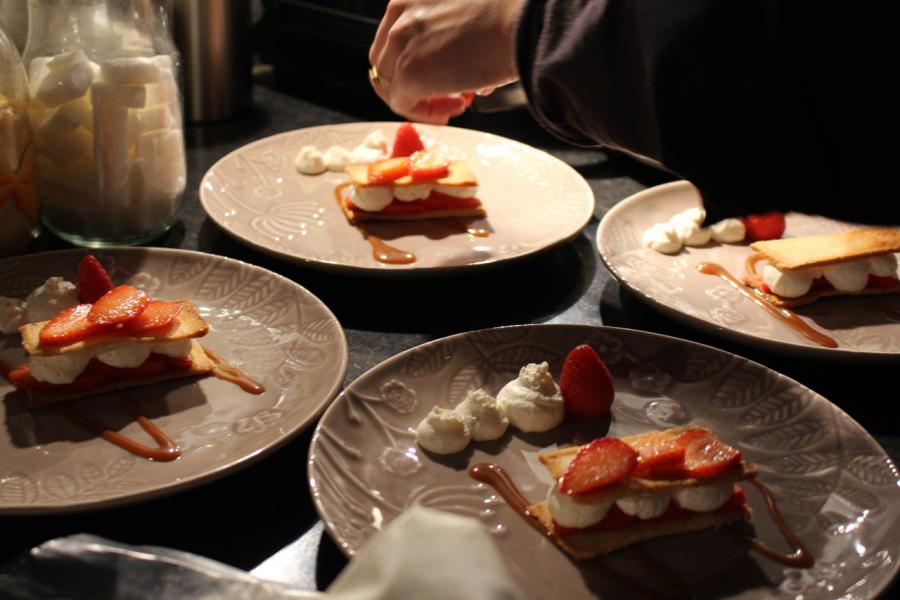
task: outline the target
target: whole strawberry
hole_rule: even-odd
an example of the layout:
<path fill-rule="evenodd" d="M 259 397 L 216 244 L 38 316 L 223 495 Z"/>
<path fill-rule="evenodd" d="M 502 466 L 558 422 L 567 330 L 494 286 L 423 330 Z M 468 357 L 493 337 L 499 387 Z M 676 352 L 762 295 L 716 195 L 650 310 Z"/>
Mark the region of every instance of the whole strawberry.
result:
<path fill-rule="evenodd" d="M 80 264 L 76 282 L 76 286 L 79 302 L 85 304 L 92 304 L 114 287 L 110 277 L 97 258 L 92 255 L 86 255 Z"/>
<path fill-rule="evenodd" d="M 563 397 L 566 414 L 573 417 L 585 419 L 598 419 L 609 414 L 614 395 L 614 383 L 610 371 L 595 350 L 590 345 L 580 345 L 571 350 L 564 361 L 560 378 L 560 389 Z"/>

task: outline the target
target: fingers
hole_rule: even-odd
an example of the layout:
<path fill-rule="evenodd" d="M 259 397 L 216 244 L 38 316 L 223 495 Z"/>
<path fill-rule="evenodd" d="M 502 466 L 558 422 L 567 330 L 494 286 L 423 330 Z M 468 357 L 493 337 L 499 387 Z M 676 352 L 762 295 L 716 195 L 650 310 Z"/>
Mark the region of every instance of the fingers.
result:
<path fill-rule="evenodd" d="M 452 118 L 463 114 L 468 106 L 462 96 L 439 96 L 418 101 L 408 109 L 393 109 L 400 115 L 412 121 L 431 124 L 444 125 Z"/>

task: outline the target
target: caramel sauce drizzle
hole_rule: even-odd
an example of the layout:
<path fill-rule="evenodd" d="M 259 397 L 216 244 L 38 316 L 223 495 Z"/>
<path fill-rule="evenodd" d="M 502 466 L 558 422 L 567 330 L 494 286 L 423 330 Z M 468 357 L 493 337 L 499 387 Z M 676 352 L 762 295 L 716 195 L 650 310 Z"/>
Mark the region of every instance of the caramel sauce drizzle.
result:
<path fill-rule="evenodd" d="M 265 386 L 259 383 L 251 378 L 239 369 L 229 364 L 220 356 L 214 352 L 204 347 L 204 350 L 214 364 L 213 375 L 218 378 L 238 385 L 243 391 L 257 395 L 263 394 L 266 390 Z"/>
<path fill-rule="evenodd" d="M 160 429 L 153 422 L 141 415 L 133 402 L 128 402 L 129 410 L 141 428 L 151 436 L 158 446 L 154 447 L 148 446 L 117 432 L 111 430 L 91 419 L 78 410 L 69 405 L 57 404 L 50 406 L 55 410 L 86 430 L 119 447 L 133 454 L 149 460 L 168 462 L 177 459 L 182 453 L 181 449 Z"/>
<path fill-rule="evenodd" d="M 769 514 L 779 531 L 792 548 L 792 554 L 786 554 L 773 550 L 755 538 L 740 536 L 751 548 L 770 559 L 790 567 L 807 568 L 812 566 L 815 562 L 812 554 L 785 522 L 768 487 L 754 478 L 749 480 L 763 495 Z M 471 478 L 493 487 L 508 504 L 516 512 L 533 528 L 559 546 L 559 542 L 555 534 L 547 530 L 537 518 L 528 511 L 529 504 L 506 471 L 501 467 L 492 463 L 478 463 L 469 469 L 468 473 Z"/>
<path fill-rule="evenodd" d="M 360 225 L 356 224 L 357 229 L 362 233 L 367 242 L 371 245 L 373 258 L 378 262 L 386 264 L 411 264 L 416 262 L 417 258 L 414 254 L 397 248 L 388 244 L 380 238 L 370 233 Z M 338 185 L 335 189 L 335 198 L 338 204 L 343 210 L 342 197 L 343 190 L 352 185 L 350 182 L 345 182 Z"/>
<path fill-rule="evenodd" d="M 831 348 L 837 348 L 838 344 L 836 340 L 811 327 L 797 315 L 794 311 L 776 306 L 769 301 L 761 290 L 754 289 L 744 285 L 723 267 L 716 263 L 704 263 L 697 264 L 696 269 L 703 274 L 714 275 L 724 280 L 743 296 L 749 299 L 779 320 L 810 340 L 824 347 Z M 748 269 L 751 268 L 752 256 L 747 260 Z M 752 263 L 755 274 L 755 264 L 760 258 L 756 258 Z"/>

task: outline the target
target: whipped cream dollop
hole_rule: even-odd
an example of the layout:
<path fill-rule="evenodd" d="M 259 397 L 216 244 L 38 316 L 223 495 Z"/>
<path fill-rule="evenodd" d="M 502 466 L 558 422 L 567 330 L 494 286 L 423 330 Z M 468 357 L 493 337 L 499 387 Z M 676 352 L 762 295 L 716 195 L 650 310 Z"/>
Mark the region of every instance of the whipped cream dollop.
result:
<path fill-rule="evenodd" d="M 734 492 L 734 482 L 723 482 L 698 486 L 677 488 L 672 490 L 672 498 L 682 508 L 698 512 L 710 512 L 716 510 L 726 503 Z"/>
<path fill-rule="evenodd" d="M 454 408 L 455 412 L 462 416 L 468 425 L 472 441 L 489 441 L 498 439 L 504 435 L 509 425 L 509 419 L 500 409 L 494 397 L 481 388 L 469 392 L 461 403 Z"/>
<path fill-rule="evenodd" d="M 49 277 L 46 282 L 32 291 L 26 299 L 27 310 L 26 318 L 29 323 L 35 323 L 50 320 L 60 311 L 78 304 L 78 297 L 75 285 L 61 277 Z"/>
<path fill-rule="evenodd" d="M 865 288 L 868 282 L 869 268 L 869 262 L 865 260 L 857 260 L 837 264 L 825 267 L 822 272 L 823 277 L 838 290 L 846 292 L 854 292 L 859 291 Z"/>
<path fill-rule="evenodd" d="M 616 504 L 620 510 L 626 514 L 644 520 L 651 519 L 660 516 L 665 512 L 670 502 L 670 496 L 666 493 L 644 494 L 639 493 L 633 495 L 622 497 L 616 500 Z"/>
<path fill-rule="evenodd" d="M 85 370 L 92 357 L 112 367 L 127 368 L 139 367 L 153 353 L 163 354 L 175 358 L 188 358 L 192 349 L 191 339 L 148 343 L 144 342 L 114 342 L 75 352 L 45 356 L 31 356 L 30 361 L 31 375 L 38 381 L 56 384 L 72 383 Z"/>
<path fill-rule="evenodd" d="M 763 280 L 770 290 L 777 295 L 787 298 L 793 298 L 805 295 L 811 287 L 815 276 L 811 272 L 804 270 L 781 270 L 772 265 L 768 264 L 764 266 L 762 274 Z"/>
<path fill-rule="evenodd" d="M 665 254 L 674 254 L 680 251 L 683 245 L 673 227 L 667 222 L 655 224 L 646 230 L 642 237 L 642 243 L 647 247 L 658 252 Z"/>
<path fill-rule="evenodd" d="M 849 293 L 861 291 L 867 287 L 870 274 L 880 277 L 898 277 L 897 257 L 893 252 L 863 259 L 826 266 L 803 269 L 780 269 L 768 263 L 763 267 L 762 276 L 764 282 L 774 294 L 787 298 L 794 298 L 802 296 L 809 292 L 815 280 L 819 277 L 824 277 L 836 290 Z"/>
<path fill-rule="evenodd" d="M 377 185 L 364 187 L 351 186 L 348 192 L 350 195 L 350 199 L 358 208 L 368 211 L 376 212 L 381 210 L 390 204 L 393 200 L 394 194 L 392 188 L 388 186 Z"/>
<path fill-rule="evenodd" d="M 478 190 L 478 186 L 455 186 L 436 184 L 434 187 L 434 191 L 449 196 L 462 199 L 476 197 Z"/>
<path fill-rule="evenodd" d="M 518 377 L 505 385 L 497 395 L 497 403 L 512 425 L 525 432 L 540 432 L 549 430 L 561 423 L 565 414 L 563 400 L 559 387 L 553 379 L 547 362 L 531 363 L 521 368 Z"/>
<path fill-rule="evenodd" d="M 866 259 L 869 271 L 872 274 L 881 277 L 888 277 L 898 275 L 898 262 L 897 255 L 892 253 L 887 253 L 870 257 Z"/>
<path fill-rule="evenodd" d="M 327 171 L 343 171 L 347 166 L 373 163 L 389 157 L 386 137 L 382 129 L 376 129 L 369 133 L 362 142 L 351 150 L 343 146 L 335 144 L 323 152 L 316 145 L 304 145 L 295 158 L 294 164 L 297 171 L 306 175 L 317 175 Z"/>
<path fill-rule="evenodd" d="M 701 246 L 706 244 L 711 240 L 724 243 L 733 243 L 742 241 L 746 235 L 746 230 L 742 220 L 734 218 L 727 218 L 707 227 L 701 226 L 707 215 L 702 207 L 692 207 L 674 215 L 667 221 L 656 223 L 646 230 L 641 238 L 644 246 L 665 254 L 674 254 L 680 251 L 683 246 Z"/>
<path fill-rule="evenodd" d="M 607 500 L 587 502 L 581 502 L 572 496 L 562 493 L 559 489 L 558 484 L 554 484 L 549 490 L 547 500 L 549 510 L 554 521 L 561 526 L 573 528 L 584 528 L 589 527 L 603 520 L 613 504 L 613 500 Z"/>
<path fill-rule="evenodd" d="M 323 153 L 316 147 L 311 145 L 307 145 L 302 147 L 300 151 L 297 155 L 294 162 L 296 170 L 302 174 L 311 175 L 317 175 L 323 173 L 326 169 L 325 161 Z"/>
<path fill-rule="evenodd" d="M 437 454 L 451 454 L 465 449 L 471 438 L 471 433 L 467 422 L 464 416 L 452 410 L 439 407 L 434 407 L 425 418 L 419 424 L 416 430 L 416 441 L 423 448 Z"/>
<path fill-rule="evenodd" d="M 26 323 L 26 302 L 20 299 L 5 297 L 0 297 L 0 333 L 4 335 L 18 333 L 18 328 Z"/>
<path fill-rule="evenodd" d="M 711 225 L 709 229 L 713 240 L 724 243 L 734 243 L 742 241 L 746 235 L 746 229 L 743 222 L 739 219 L 735 218 L 726 218 Z"/>
<path fill-rule="evenodd" d="M 393 194 L 399 201 L 408 202 L 427 198 L 430 194 L 434 185 L 429 183 L 425 183 L 406 186 L 399 186 L 393 189 Z"/>

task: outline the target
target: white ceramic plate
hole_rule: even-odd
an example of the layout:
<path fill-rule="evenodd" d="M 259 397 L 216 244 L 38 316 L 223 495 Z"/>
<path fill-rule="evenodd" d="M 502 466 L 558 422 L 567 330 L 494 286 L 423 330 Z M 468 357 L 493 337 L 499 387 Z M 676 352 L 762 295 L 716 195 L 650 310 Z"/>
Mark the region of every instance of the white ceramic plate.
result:
<path fill-rule="evenodd" d="M 336 395 L 346 371 L 348 356 L 343 330 L 331 312 L 312 294 L 294 282 L 259 267 L 223 257 L 181 250 L 135 248 L 94 251 L 117 284 L 129 282 L 142 287 L 156 299 L 192 299 L 211 327 L 201 343 L 264 384 L 268 391 L 261 395 L 248 394 L 235 385 L 212 377 L 177 380 L 128 391 L 143 413 L 178 443 L 184 454 L 173 462 L 153 462 L 137 457 L 90 434 L 53 411 L 32 411 L 23 407 L 21 394 L 2 378 L 0 384 L 0 514 L 45 513 L 118 504 L 170 492 L 224 474 L 266 454 L 307 427 Z M 32 255 L 0 261 L 0 296 L 24 297 L 49 276 L 63 276 L 73 282 L 84 251 L 76 250 Z M 77 401 L 74 406 L 90 417 L 137 440 L 152 444 L 125 408 L 119 392 Z M 0 336 L 0 361 L 12 366 L 26 362 L 18 334 Z"/>
<path fill-rule="evenodd" d="M 809 357 L 835 357 L 891 360 L 900 357 L 900 295 L 830 298 L 795 310 L 811 326 L 837 341 L 840 347 L 834 349 L 826 348 L 804 337 L 740 295 L 719 278 L 697 272 L 696 265 L 702 262 L 718 262 L 738 278 L 744 273 L 744 261 L 752 252 L 748 244 L 719 244 L 714 242 L 702 247 L 689 247 L 674 255 L 665 255 L 641 246 L 641 236 L 646 229 L 687 208 L 702 205 L 698 192 L 690 183 L 679 181 L 650 188 L 623 200 L 607 213 L 597 229 L 597 245 L 600 255 L 615 277 L 640 298 L 673 317 L 712 334 L 727 337 L 740 342 Z M 790 213 L 786 217 L 785 237 L 834 232 L 854 226 L 821 217 Z"/>
<path fill-rule="evenodd" d="M 433 341 L 404 352 L 369 370 L 343 391 L 318 422 L 309 451 L 309 479 L 314 501 L 330 534 L 347 554 L 354 555 L 370 536 L 414 502 L 480 519 L 490 528 L 513 577 L 532 598 L 635 598 L 633 584 L 649 586 L 665 597 L 673 597 L 674 583 L 683 589 L 683 597 L 726 598 L 873 598 L 897 572 L 900 547 L 900 476 L 879 444 L 843 411 L 804 386 L 761 365 L 708 346 L 635 330 L 571 325 L 526 325 L 465 333 Z M 471 444 L 467 450 L 444 458 L 424 452 L 415 444 L 414 428 L 433 406 L 454 407 L 471 388 L 483 387 L 494 394 L 527 363 L 548 360 L 555 377 L 568 350 L 581 343 L 590 343 L 611 367 L 617 392 L 607 432 L 615 436 L 688 424 L 708 425 L 760 468 L 760 479 L 772 489 L 784 517 L 813 553 L 817 563 L 810 569 L 791 569 L 748 551 L 723 531 L 707 531 L 653 540 L 589 562 L 572 561 L 505 504 L 493 490 L 468 478 L 467 469 L 478 462 L 492 462 L 504 467 L 531 503 L 545 498 L 548 487 L 542 467 L 534 468 L 536 452 L 553 444 L 564 445 L 605 435 L 607 422 L 567 423 L 546 433 L 528 434 L 512 431 L 496 442 Z M 747 485 L 756 536 L 770 547 L 787 550 L 756 489 Z"/>
<path fill-rule="evenodd" d="M 372 249 L 358 229 L 349 225 L 335 200 L 335 186 L 349 179 L 342 173 L 327 172 L 316 176 L 301 175 L 294 169 L 294 160 L 301 147 L 312 144 L 324 150 L 335 143 L 353 149 L 373 130 L 382 129 L 390 141 L 399 123 L 384 122 L 320 126 L 275 135 L 242 147 L 217 162 L 204 176 L 200 190 L 201 203 L 212 220 L 226 232 L 249 246 L 281 258 L 323 268 L 370 273 L 417 273 L 486 265 L 523 257 L 559 244 L 577 235 L 593 214 L 594 197 L 586 181 L 565 163 L 533 147 L 491 134 L 458 128 L 416 125 L 428 147 L 449 158 L 464 159 L 479 180 L 479 194 L 489 216 L 472 224 L 490 231 L 489 237 L 477 237 L 446 225 L 439 220 L 365 225 L 370 232 L 398 248 L 413 253 L 418 259 L 410 265 L 387 265 L 372 259 Z"/>

